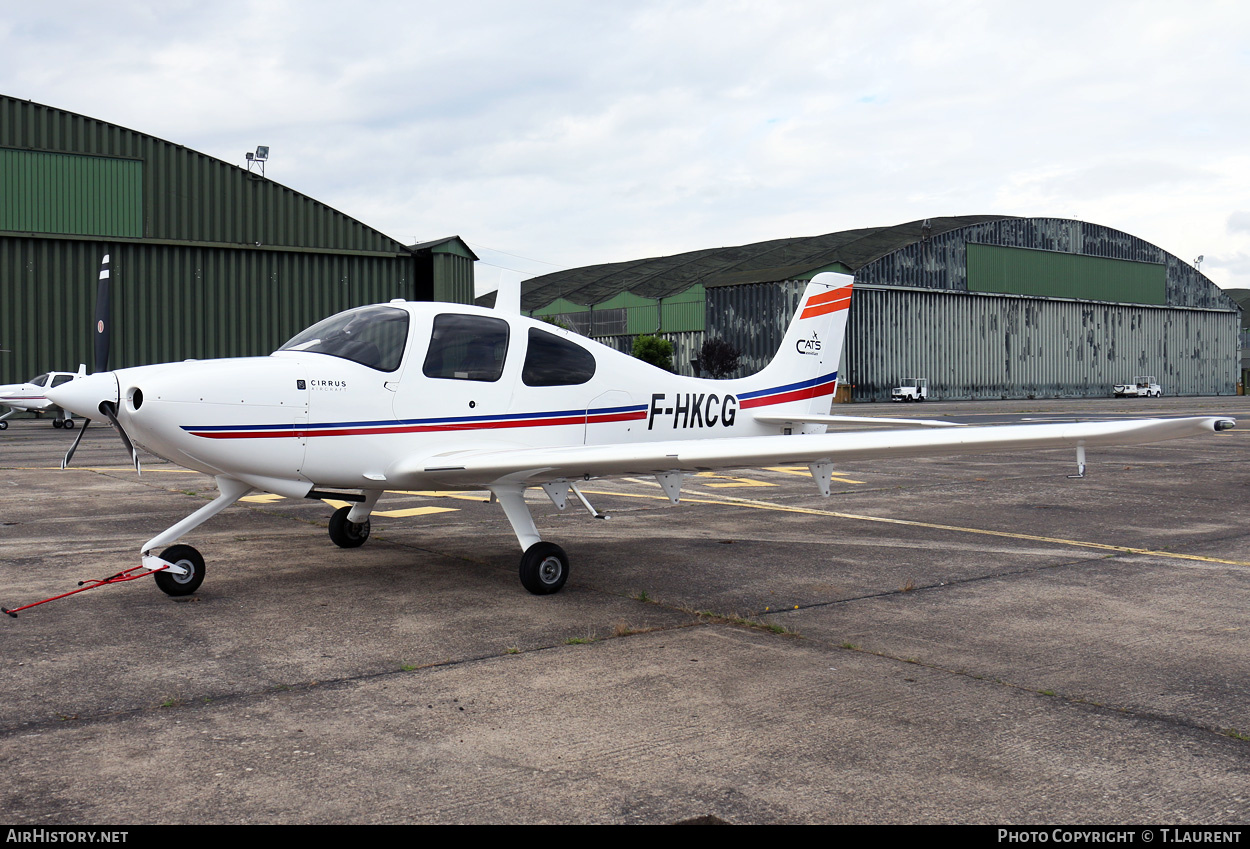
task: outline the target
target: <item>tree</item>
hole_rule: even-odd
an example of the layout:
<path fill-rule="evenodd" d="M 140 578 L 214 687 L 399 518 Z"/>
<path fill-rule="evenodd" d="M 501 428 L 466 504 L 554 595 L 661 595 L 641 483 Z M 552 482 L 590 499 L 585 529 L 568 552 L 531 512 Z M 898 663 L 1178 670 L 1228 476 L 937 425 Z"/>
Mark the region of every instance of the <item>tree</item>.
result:
<path fill-rule="evenodd" d="M 634 341 L 632 351 L 634 357 L 671 372 L 674 371 L 672 360 L 673 348 L 671 341 L 647 335 L 638 335 Z"/>
<path fill-rule="evenodd" d="M 716 379 L 722 379 L 728 377 L 739 369 L 740 352 L 731 344 L 720 338 L 712 338 L 705 341 L 701 348 L 697 367 L 709 377 Z"/>

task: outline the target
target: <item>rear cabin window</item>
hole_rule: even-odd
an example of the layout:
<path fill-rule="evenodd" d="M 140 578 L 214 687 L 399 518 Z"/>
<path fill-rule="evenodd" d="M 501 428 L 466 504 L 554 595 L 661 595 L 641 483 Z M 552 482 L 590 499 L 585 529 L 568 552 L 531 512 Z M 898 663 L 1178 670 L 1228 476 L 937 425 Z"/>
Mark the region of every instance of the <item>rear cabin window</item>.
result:
<path fill-rule="evenodd" d="M 528 338 L 528 346 L 521 379 L 528 386 L 555 386 L 583 384 L 592 378 L 596 370 L 596 361 L 592 354 L 573 342 L 543 330 L 530 328 Z"/>
<path fill-rule="evenodd" d="M 509 325 L 505 320 L 482 316 L 458 314 L 444 314 L 435 316 L 430 344 L 422 371 L 427 377 L 492 382 L 497 381 L 502 373 L 506 356 L 509 337 Z"/>

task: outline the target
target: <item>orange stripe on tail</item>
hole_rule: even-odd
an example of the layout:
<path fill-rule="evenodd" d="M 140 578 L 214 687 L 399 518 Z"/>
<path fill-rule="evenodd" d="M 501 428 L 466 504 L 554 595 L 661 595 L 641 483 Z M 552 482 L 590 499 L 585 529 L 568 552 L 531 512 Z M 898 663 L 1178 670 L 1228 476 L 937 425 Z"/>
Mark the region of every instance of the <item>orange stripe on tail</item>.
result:
<path fill-rule="evenodd" d="M 800 319 L 816 317 L 848 308 L 850 303 L 852 287 L 848 286 L 810 297 L 799 316 Z"/>

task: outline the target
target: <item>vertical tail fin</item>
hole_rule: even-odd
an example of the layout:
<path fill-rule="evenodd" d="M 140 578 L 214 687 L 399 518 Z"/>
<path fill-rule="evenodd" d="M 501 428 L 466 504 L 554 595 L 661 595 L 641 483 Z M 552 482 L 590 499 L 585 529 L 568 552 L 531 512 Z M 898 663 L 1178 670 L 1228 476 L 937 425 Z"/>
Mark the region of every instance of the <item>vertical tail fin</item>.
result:
<path fill-rule="evenodd" d="M 500 312 L 515 315 L 521 315 L 522 280 L 520 276 L 504 271 L 500 275 L 499 284 L 497 289 L 494 309 Z"/>
<path fill-rule="evenodd" d="M 811 278 L 774 360 L 758 374 L 744 380 L 738 395 L 742 408 L 768 407 L 768 413 L 827 413 L 837 386 L 839 360 L 843 344 L 852 291 L 853 275 L 825 272 Z"/>

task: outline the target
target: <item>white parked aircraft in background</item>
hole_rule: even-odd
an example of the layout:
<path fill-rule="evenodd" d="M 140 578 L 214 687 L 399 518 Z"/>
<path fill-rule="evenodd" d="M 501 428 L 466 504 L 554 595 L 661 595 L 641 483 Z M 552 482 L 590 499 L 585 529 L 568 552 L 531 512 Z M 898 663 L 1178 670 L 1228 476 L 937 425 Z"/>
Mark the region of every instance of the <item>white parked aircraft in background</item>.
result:
<path fill-rule="evenodd" d="M 86 367 L 84 363 L 77 373 L 59 372 L 51 372 L 39 375 L 22 384 L 0 385 L 0 406 L 10 407 L 9 411 L 0 416 L 0 430 L 8 429 L 9 425 L 7 419 L 18 412 L 27 411 L 41 412 L 52 411 L 56 414 L 52 425 L 57 428 L 74 428 L 74 420 L 46 396 L 47 390 L 60 386 L 67 382 L 86 376 Z"/>
<path fill-rule="evenodd" d="M 205 575 L 204 559 L 193 547 L 170 544 L 255 489 L 295 498 L 333 498 L 353 502 L 332 514 L 330 538 L 341 547 L 358 547 L 369 537 L 369 515 L 386 490 L 490 490 L 500 503 L 522 549 L 520 581 L 533 594 L 555 593 L 569 577 L 569 560 L 560 546 L 541 540 L 524 498 L 525 489 L 540 486 L 561 510 L 571 493 L 595 515 L 578 484 L 605 475 L 653 475 L 675 504 L 684 478 L 699 471 L 782 464 L 807 464 L 818 490 L 827 497 L 835 461 L 978 453 L 1027 448 L 1073 448 L 1083 473 L 1085 446 L 1146 443 L 1233 428 L 1229 418 L 1206 417 L 970 427 L 902 420 L 910 429 L 825 433 L 827 424 L 851 420 L 876 425 L 884 420 L 829 415 L 852 290 L 849 275 L 823 273 L 812 279 L 772 364 L 749 378 L 714 380 L 678 376 L 565 330 L 522 316 L 517 302 L 494 310 L 443 303 L 397 301 L 342 312 L 301 332 L 268 357 L 183 362 L 96 373 L 55 388 L 48 394 L 57 404 L 88 419 L 104 415 L 114 422 L 139 466 L 131 441 L 172 462 L 216 476 L 219 498 L 142 545 L 141 564 L 97 585 L 154 574 L 160 588 L 173 596 L 195 592 Z"/>
<path fill-rule="evenodd" d="M 0 417 L 0 431 L 9 427 L 7 420 L 18 411 L 55 412 L 53 427 L 71 429 L 76 425 L 71 415 L 67 415 L 64 409 L 47 396 L 47 392 L 69 382 L 86 376 L 86 365 L 81 364 L 77 373 L 53 372 L 39 375 L 23 384 L 0 385 L 0 406 L 6 406 L 11 409 Z M 102 261 L 97 286 L 96 323 L 94 330 L 95 368 L 97 372 L 106 372 L 110 342 L 110 257 L 106 254 Z"/>

